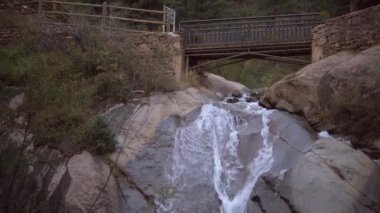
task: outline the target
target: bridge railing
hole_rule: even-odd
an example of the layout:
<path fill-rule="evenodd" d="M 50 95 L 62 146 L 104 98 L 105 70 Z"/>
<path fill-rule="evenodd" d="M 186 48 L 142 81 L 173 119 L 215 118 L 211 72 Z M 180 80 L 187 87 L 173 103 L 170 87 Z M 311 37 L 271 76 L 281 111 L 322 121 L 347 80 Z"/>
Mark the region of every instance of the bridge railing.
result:
<path fill-rule="evenodd" d="M 71 24 L 78 20 L 82 21 L 86 19 L 86 23 L 92 26 L 99 27 L 102 29 L 123 28 L 127 29 L 129 31 L 138 33 L 143 32 L 159 32 L 157 31 L 168 32 L 175 31 L 175 11 L 168 7 L 164 6 L 162 10 L 154 10 L 135 8 L 109 4 L 106 1 L 101 4 L 95 4 L 75 2 L 71 2 L 48 0 L 34 0 L 30 1 L 21 1 L 15 5 L 26 11 L 27 8 L 27 14 L 31 14 L 36 13 L 50 19 L 49 23 L 54 24 Z"/>
<path fill-rule="evenodd" d="M 321 19 L 320 14 L 316 13 L 310 14 L 288 15 L 273 16 L 255 17 L 223 19 L 206 20 L 186 21 L 180 22 L 180 32 L 184 41 L 184 44 L 186 49 L 235 47 L 269 45 L 285 45 L 295 43 L 311 43 L 311 29 L 321 23 Z"/>

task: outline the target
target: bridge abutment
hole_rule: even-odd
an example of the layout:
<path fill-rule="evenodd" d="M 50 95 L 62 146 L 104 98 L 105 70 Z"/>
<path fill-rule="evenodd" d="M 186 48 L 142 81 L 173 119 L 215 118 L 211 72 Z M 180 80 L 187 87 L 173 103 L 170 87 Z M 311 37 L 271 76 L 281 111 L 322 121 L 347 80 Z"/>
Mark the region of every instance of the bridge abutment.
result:
<path fill-rule="evenodd" d="M 172 33 L 148 33 L 146 34 L 137 34 L 132 37 L 134 44 L 138 51 L 141 55 L 141 57 L 147 57 L 151 54 L 155 54 L 156 58 L 160 58 L 160 62 L 163 66 L 165 70 L 160 70 L 165 77 L 174 81 L 179 82 L 181 78 L 181 75 L 185 69 L 185 61 L 184 52 L 180 36 L 176 34 Z"/>
<path fill-rule="evenodd" d="M 325 24 L 320 25 L 314 28 L 312 34 L 312 61 L 314 62 L 344 50 L 357 51 L 361 51 L 380 43 L 380 5 L 372 7 L 327 20 Z"/>

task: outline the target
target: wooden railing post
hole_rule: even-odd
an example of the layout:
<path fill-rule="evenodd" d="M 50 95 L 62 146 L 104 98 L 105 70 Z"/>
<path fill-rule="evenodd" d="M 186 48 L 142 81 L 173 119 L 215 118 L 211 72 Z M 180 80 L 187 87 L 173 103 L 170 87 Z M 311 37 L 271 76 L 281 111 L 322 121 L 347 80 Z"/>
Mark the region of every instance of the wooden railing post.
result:
<path fill-rule="evenodd" d="M 165 5 L 163 8 L 163 20 L 162 31 L 165 32 L 166 30 L 166 14 Z"/>
<path fill-rule="evenodd" d="M 101 25 L 101 30 L 103 31 L 105 27 L 106 23 L 107 11 L 107 2 L 103 2 L 102 8 L 102 12 Z"/>

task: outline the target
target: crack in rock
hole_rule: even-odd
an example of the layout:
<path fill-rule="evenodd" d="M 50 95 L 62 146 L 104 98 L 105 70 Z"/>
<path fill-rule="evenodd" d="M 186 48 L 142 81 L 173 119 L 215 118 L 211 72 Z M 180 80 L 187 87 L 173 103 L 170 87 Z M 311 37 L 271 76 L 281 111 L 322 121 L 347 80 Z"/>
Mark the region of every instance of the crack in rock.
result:
<path fill-rule="evenodd" d="M 252 202 L 257 203 L 262 213 L 266 213 L 266 211 L 263 206 L 260 198 L 258 195 L 256 195 L 252 197 L 251 200 Z"/>

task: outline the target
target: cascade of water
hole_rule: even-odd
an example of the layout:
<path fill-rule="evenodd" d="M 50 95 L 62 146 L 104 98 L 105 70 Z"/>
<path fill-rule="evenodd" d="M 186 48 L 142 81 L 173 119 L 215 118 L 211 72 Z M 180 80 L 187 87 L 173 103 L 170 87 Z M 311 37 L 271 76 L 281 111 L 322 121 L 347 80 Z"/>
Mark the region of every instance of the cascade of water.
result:
<path fill-rule="evenodd" d="M 199 115 L 196 120 L 186 126 L 179 128 L 175 137 L 175 146 L 173 152 L 173 162 L 172 169 L 167 175 L 173 185 L 177 188 L 176 190 L 186 193 L 187 190 L 194 190 L 197 185 L 208 184 L 214 189 L 220 201 L 220 211 L 224 213 L 244 213 L 246 210 L 246 206 L 251 193 L 259 177 L 270 169 L 273 162 L 272 150 L 273 146 L 270 140 L 269 125 L 269 118 L 271 111 L 262 108 L 256 103 L 239 103 L 240 108 L 245 112 L 261 116 L 261 124 L 262 128 L 260 132 L 262 140 L 256 155 L 252 155 L 251 161 L 245 166 L 241 161 L 238 151 L 239 141 L 239 131 L 248 125 L 248 121 L 243 117 L 235 116 L 227 109 L 222 106 L 216 106 L 211 104 L 207 104 L 203 106 Z M 167 210 L 171 208 L 167 206 Z"/>

